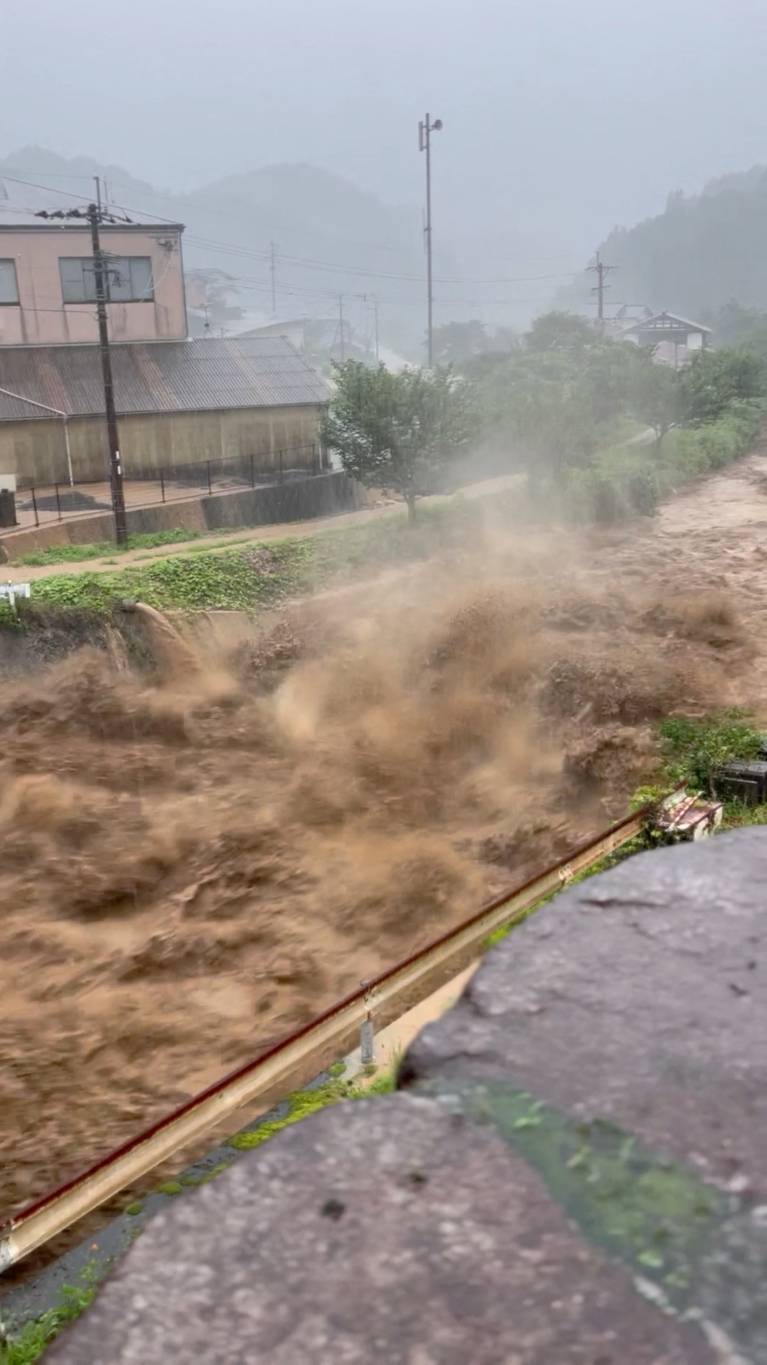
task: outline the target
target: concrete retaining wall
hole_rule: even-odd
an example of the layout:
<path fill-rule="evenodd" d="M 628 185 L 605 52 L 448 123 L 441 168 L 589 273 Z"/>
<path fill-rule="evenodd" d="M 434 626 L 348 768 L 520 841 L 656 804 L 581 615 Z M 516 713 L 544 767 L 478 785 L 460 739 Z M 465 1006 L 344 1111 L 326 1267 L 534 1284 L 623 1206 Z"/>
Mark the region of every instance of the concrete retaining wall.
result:
<path fill-rule="evenodd" d="M 152 533 L 179 528 L 193 533 L 311 519 L 351 510 L 364 505 L 364 493 L 360 486 L 343 472 L 334 472 L 282 484 L 210 495 L 128 510 L 127 521 L 130 534 Z M 0 538 L 0 564 L 46 548 L 108 541 L 114 538 L 114 522 L 111 512 L 10 533 Z"/>
<path fill-rule="evenodd" d="M 127 1365 L 136 1361 L 268 1361 L 286 1365 L 336 1365 L 342 1361 L 393 1365 L 753 1365 L 767 1360 L 764 1284 L 767 1273 L 767 929 L 767 830 L 752 827 L 697 844 L 643 854 L 560 895 L 488 955 L 456 1008 L 424 1030 L 401 1064 L 398 1095 L 336 1106 L 282 1132 L 199 1190 L 175 1200 L 154 1217 L 85 1315 L 45 1354 L 51 1365 Z"/>

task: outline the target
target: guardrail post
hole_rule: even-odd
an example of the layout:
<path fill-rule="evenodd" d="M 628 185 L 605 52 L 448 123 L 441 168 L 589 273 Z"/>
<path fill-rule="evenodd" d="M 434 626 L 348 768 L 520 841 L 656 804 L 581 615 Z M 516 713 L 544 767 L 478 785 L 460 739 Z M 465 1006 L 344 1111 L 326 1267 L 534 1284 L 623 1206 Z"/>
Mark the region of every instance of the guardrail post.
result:
<path fill-rule="evenodd" d="M 32 503 L 35 520 L 35 526 L 39 528 L 40 522 L 34 486 L 31 486 L 31 493 Z"/>
<path fill-rule="evenodd" d="M 211 462 L 209 459 L 206 463 L 207 471 L 207 482 L 208 492 L 209 496 L 212 492 L 211 471 Z"/>
<path fill-rule="evenodd" d="M 159 471 L 160 479 L 161 499 L 162 503 L 165 503 L 166 499 L 164 468 L 161 466 Z"/>
<path fill-rule="evenodd" d="M 278 453 L 279 461 L 279 482 L 282 483 L 284 482 L 284 467 L 283 452 L 281 449 Z"/>
<path fill-rule="evenodd" d="M 360 1028 L 360 1057 L 362 1065 L 365 1069 L 374 1067 L 375 1061 L 375 1046 L 374 1029 L 371 1012 L 371 998 L 370 991 L 366 990 L 364 1001 L 366 1012 Z M 363 982 L 363 986 L 367 983 Z"/>
<path fill-rule="evenodd" d="M 255 489 L 255 474 L 254 455 L 255 454 L 251 453 L 250 458 L 250 477 L 251 487 Z"/>
<path fill-rule="evenodd" d="M 56 499 L 58 520 L 61 521 L 62 519 L 62 512 L 59 488 L 59 484 L 55 482 L 55 495 Z"/>

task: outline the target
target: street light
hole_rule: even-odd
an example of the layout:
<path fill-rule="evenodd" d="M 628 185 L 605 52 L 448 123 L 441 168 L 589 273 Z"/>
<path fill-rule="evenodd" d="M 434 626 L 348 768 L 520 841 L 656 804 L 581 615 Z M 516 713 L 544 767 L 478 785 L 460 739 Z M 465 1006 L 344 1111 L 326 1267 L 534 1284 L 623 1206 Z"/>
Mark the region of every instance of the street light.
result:
<path fill-rule="evenodd" d="M 427 259 L 427 287 L 428 309 L 427 341 L 428 351 L 428 364 L 431 369 L 433 362 L 433 296 L 432 273 L 431 168 L 430 138 L 432 132 L 440 131 L 443 127 L 442 119 L 430 120 L 430 116 L 427 112 L 424 120 L 419 123 L 419 150 L 426 153 L 426 221 L 425 232 Z"/>

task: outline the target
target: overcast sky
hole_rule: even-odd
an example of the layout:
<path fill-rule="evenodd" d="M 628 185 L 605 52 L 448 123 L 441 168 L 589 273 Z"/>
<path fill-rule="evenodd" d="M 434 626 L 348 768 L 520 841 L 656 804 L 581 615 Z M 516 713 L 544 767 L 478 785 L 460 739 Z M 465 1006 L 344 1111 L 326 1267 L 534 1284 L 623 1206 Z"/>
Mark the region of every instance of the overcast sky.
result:
<path fill-rule="evenodd" d="M 434 149 L 436 209 L 450 218 L 455 234 L 498 244 L 521 229 L 531 256 L 559 250 L 576 262 L 612 227 L 660 210 L 670 189 L 697 190 L 708 178 L 767 160 L 767 3 L 763 0 L 484 0 L 164 0 L 139 0 L 111 10 L 100 0 L 5 0 L 0 49 L 0 155 L 34 142 L 66 155 L 91 154 L 165 187 L 188 188 L 210 178 L 277 161 L 312 161 L 347 175 L 390 202 L 412 202 L 420 196 L 423 167 L 417 153 L 416 122 L 426 108 L 446 122 Z"/>

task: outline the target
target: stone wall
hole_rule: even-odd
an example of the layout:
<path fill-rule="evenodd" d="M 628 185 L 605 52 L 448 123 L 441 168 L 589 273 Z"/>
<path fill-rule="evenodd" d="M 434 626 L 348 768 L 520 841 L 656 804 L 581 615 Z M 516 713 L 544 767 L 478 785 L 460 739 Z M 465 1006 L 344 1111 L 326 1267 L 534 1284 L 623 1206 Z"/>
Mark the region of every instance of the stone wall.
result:
<path fill-rule="evenodd" d="M 268 1361 L 273 1365 L 379 1362 L 391 1365 L 732 1365 L 767 1361 L 767 1321 L 762 1308 L 767 1261 L 767 831 L 751 828 L 693 845 L 643 854 L 559 896 L 488 955 L 456 1007 L 422 1034 L 402 1061 L 398 1095 L 338 1106 L 281 1133 L 214 1181 L 156 1216 L 86 1314 L 55 1343 L 45 1360 L 75 1363 L 209 1360 Z"/>

